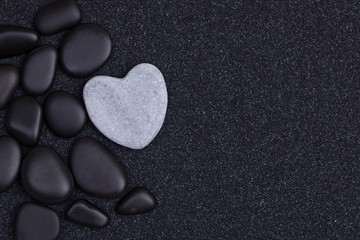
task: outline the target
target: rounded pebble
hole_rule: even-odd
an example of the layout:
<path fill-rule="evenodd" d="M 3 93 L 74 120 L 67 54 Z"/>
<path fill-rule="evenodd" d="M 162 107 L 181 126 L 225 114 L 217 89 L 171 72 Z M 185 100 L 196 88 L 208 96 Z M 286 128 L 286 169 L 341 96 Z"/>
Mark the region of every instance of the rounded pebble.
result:
<path fill-rule="evenodd" d="M 44 109 L 45 117 L 47 123 L 50 129 L 57 135 L 65 138 L 72 137 L 79 133 L 82 129 L 86 122 L 87 117 L 85 109 L 82 103 L 74 96 L 64 91 L 58 91 L 50 94 L 46 101 Z"/>
<path fill-rule="evenodd" d="M 122 164 L 118 161 L 112 153 L 102 145 L 89 137 L 85 137 L 76 141 L 73 146 L 71 152 L 71 169 L 73 173 L 75 181 L 82 190 L 97 197 L 110 198 L 114 198 L 119 196 L 124 191 L 127 184 L 127 174 L 125 169 Z"/>
<path fill-rule="evenodd" d="M 26 191 L 34 198 L 45 203 L 54 204 L 62 202 L 66 200 L 71 196 L 74 186 L 73 178 L 69 169 L 59 155 L 51 148 L 44 146 L 36 146 L 26 157 L 23 162 L 21 170 L 21 177 L 22 183 Z"/>
<path fill-rule="evenodd" d="M 11 137 L 5 136 L 1 136 L 0 139 L 0 193 L 8 189 L 15 181 L 18 175 L 20 167 L 21 161 L 21 151 L 20 146 L 16 140 Z"/>
<path fill-rule="evenodd" d="M 80 22 L 81 14 L 79 9 L 75 1 L 71 0 L 58 0 L 48 5 L 43 7 L 36 13 L 35 18 L 35 25 L 39 32 L 45 35 L 50 35 L 58 33 L 75 25 Z"/>
<path fill-rule="evenodd" d="M 110 36 L 100 25 L 89 23 L 79 25 L 68 32 L 62 42 L 60 53 L 60 62 L 64 70 L 69 74 L 78 77 L 84 77 L 90 75 L 101 67 L 107 60 L 110 56 L 112 45 Z"/>
<path fill-rule="evenodd" d="M 24 63 L 23 68 L 21 79 L 22 86 L 25 92 L 31 95 L 35 96 L 43 94 L 49 89 L 54 79 L 56 70 L 57 62 L 57 50 L 54 46 L 46 45 L 32 51 L 26 58 Z"/>
<path fill-rule="evenodd" d="M 23 144 L 28 146 L 32 146 L 38 143 L 40 135 L 42 123 L 43 113 L 41 105 L 30 96 L 22 96 L 13 100 L 10 104 L 8 108 L 7 121 L 7 126 L 8 130 L 17 140 Z"/>
<path fill-rule="evenodd" d="M 22 206 L 17 215 L 15 225 L 15 232 L 17 240 L 51 240 L 56 239 L 59 233 L 60 227 L 59 218 L 57 213 L 51 209 L 35 204 L 31 203 L 27 203 Z"/>
<path fill-rule="evenodd" d="M 18 85 L 20 76 L 18 69 L 13 65 L 7 64 L 1 64 L 0 67 L 0 110 L 4 108 L 13 95 Z"/>
<path fill-rule="evenodd" d="M 143 187 L 138 187 L 129 193 L 121 200 L 116 209 L 117 213 L 123 215 L 130 215 L 135 214 L 146 213 L 153 210 L 154 209 L 156 204 L 156 200 L 152 193 L 147 189 Z"/>
<path fill-rule="evenodd" d="M 77 200 L 72 206 L 67 213 L 67 217 L 73 221 L 73 222 L 84 225 L 90 227 L 98 227 L 98 228 L 107 226 L 108 224 L 110 219 L 108 215 L 103 211 L 93 204 L 85 200 Z"/>
<path fill-rule="evenodd" d="M 0 26 L 0 58 L 6 58 L 15 56 L 29 51 L 35 48 L 39 39 L 38 33 L 32 30 L 26 28 L 15 26 L 8 26 Z"/>

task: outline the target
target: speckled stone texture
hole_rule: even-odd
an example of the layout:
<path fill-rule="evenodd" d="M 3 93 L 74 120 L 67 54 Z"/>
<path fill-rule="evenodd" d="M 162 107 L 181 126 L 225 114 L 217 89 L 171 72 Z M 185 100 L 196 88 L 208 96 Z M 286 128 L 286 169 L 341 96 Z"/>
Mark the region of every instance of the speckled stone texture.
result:
<path fill-rule="evenodd" d="M 157 198 L 158 204 L 154 211 L 144 215 L 125 217 L 116 214 L 114 208 L 120 199 L 104 200 L 89 196 L 77 189 L 67 203 L 52 206 L 58 213 L 64 213 L 77 198 L 85 198 L 107 212 L 112 220 L 109 226 L 102 229 L 91 229 L 72 223 L 61 214 L 61 227 L 59 239 L 113 240 L 124 239 L 242 239 L 247 240 L 270 239 L 278 240 L 297 239 L 359 239 L 360 123 L 359 17 L 360 1 L 255 1 L 211 1 L 207 0 L 189 1 L 162 0 L 152 1 L 128 0 L 121 1 L 109 0 L 79 0 L 78 4 L 85 22 L 94 22 L 102 25 L 112 34 L 113 52 L 107 64 L 93 75 L 124 76 L 136 65 L 147 61 L 161 69 L 167 84 L 169 103 L 165 122 L 159 134 L 149 146 L 139 151 L 124 148 L 103 137 L 89 121 L 85 126 L 81 136 L 90 135 L 108 147 L 129 171 L 129 190 L 141 185 L 149 188 Z M 31 199 L 17 182 L 10 190 L 0 195 L 0 239 L 14 239 L 14 215 L 22 204 Z M 0 0 L 0 22 L 31 27 L 35 11 L 52 0 Z M 60 68 L 50 91 L 65 90 L 81 98 L 83 85 L 90 78 L 78 79 L 66 76 Z M 51 133 L 45 123 L 40 143 L 54 147 L 68 164 L 70 147 L 76 138 L 62 139 Z M 41 39 L 41 43 L 57 44 L 65 35 L 61 34 Z M 5 126 L 6 109 L 0 111 L 0 134 L 7 134 Z M 23 60 L 21 56 L 0 61 L 0 63 L 13 63 L 20 67 Z M 42 103 L 46 96 L 35 98 Z M 20 89 L 15 95 L 24 94 Z M 31 149 L 23 148 L 24 154 Z"/>
<path fill-rule="evenodd" d="M 155 138 L 163 124 L 166 112 L 168 101 L 168 97 L 164 77 L 158 68 L 151 64 L 143 63 L 136 66 L 122 79 L 106 76 L 98 76 L 94 77 L 87 82 L 83 91 L 83 97 L 88 115 L 92 122 L 97 128 L 101 132 L 109 139 L 123 146 L 133 149 L 141 149 L 145 147 Z"/>

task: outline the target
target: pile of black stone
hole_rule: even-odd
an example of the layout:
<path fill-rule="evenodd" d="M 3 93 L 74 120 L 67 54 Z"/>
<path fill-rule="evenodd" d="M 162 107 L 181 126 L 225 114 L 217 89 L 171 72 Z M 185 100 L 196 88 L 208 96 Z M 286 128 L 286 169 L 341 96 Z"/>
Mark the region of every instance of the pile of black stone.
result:
<path fill-rule="evenodd" d="M 7 58 L 31 51 L 26 57 L 21 74 L 15 66 L 6 64 L 0 65 L 0 109 L 7 107 L 7 129 L 12 136 L 0 136 L 0 193 L 11 187 L 16 180 L 20 172 L 23 187 L 35 200 L 48 204 L 55 204 L 63 202 L 71 196 L 75 184 L 82 190 L 89 194 L 102 198 L 117 198 L 126 190 L 128 176 L 124 167 L 107 148 L 89 137 L 84 137 L 77 140 L 71 149 L 70 170 L 56 151 L 46 146 L 35 146 L 38 144 L 44 115 L 49 128 L 59 137 L 67 138 L 76 136 L 82 129 L 87 120 L 87 114 L 83 103 L 74 96 L 64 91 L 59 91 L 51 93 L 46 100 L 43 108 L 32 96 L 38 96 L 47 92 L 53 83 L 59 58 L 60 65 L 67 74 L 77 77 L 85 77 L 93 73 L 105 64 L 109 57 L 112 49 L 112 44 L 110 36 L 101 26 L 92 23 L 80 24 L 81 14 L 77 4 L 72 0 L 60 0 L 40 9 L 35 16 L 35 26 L 39 32 L 16 26 L 0 26 L 0 58 Z M 16 239 L 53 239 L 57 237 L 60 229 L 59 218 L 57 213 L 49 208 L 33 203 L 26 203 L 21 207 L 16 219 Z M 77 223 L 93 227 L 105 227 L 109 222 L 109 216 L 103 211 L 84 199 L 75 202 L 66 214 L 68 218 Z M 154 209 L 157 200 L 147 188 L 139 187 L 127 193 L 115 209 L 121 215 L 144 213 Z M 72 28 L 65 36 L 58 51 L 56 47 L 48 45 L 37 47 L 40 33 L 44 35 L 51 35 Z M 24 90 L 28 95 L 12 99 L 19 82 Z M 19 142 L 27 146 L 34 147 L 23 160 Z"/>

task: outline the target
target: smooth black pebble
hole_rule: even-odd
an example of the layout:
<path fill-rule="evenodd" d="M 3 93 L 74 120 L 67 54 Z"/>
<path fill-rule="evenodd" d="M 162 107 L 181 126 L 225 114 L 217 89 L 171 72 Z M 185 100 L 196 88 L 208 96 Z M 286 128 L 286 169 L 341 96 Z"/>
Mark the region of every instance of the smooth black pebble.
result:
<path fill-rule="evenodd" d="M 15 181 L 18 175 L 20 169 L 21 159 L 21 151 L 20 146 L 16 140 L 11 137 L 5 136 L 1 136 L 0 139 L 0 193 L 8 189 Z"/>
<path fill-rule="evenodd" d="M 42 125 L 43 111 L 41 105 L 30 96 L 22 96 L 15 99 L 9 104 L 7 116 L 7 127 L 9 132 L 20 142 L 28 146 L 32 146 L 38 143 L 40 135 Z"/>
<path fill-rule="evenodd" d="M 114 198 L 119 196 L 124 191 L 127 184 L 127 174 L 124 167 L 115 157 L 111 152 L 102 145 L 89 137 L 85 137 L 76 141 L 73 146 L 71 152 L 71 168 L 76 184 L 84 191 L 98 197 L 107 198 Z"/>
<path fill-rule="evenodd" d="M 156 204 L 156 200 L 152 193 L 147 189 L 143 187 L 138 187 L 129 193 L 121 200 L 116 209 L 116 213 L 123 215 L 130 215 L 135 214 L 146 213 L 153 210 L 154 209 Z"/>
<path fill-rule="evenodd" d="M 35 48 L 39 39 L 38 33 L 32 30 L 26 28 L 15 26 L 0 26 L 0 58 L 6 58 L 18 55 L 29 51 Z"/>
<path fill-rule="evenodd" d="M 23 67 L 21 78 L 21 83 L 24 91 L 31 95 L 35 96 L 43 94 L 50 88 L 53 82 L 55 75 L 57 63 L 57 50 L 54 46 L 46 45 L 32 51 L 26 58 Z"/>
<path fill-rule="evenodd" d="M 74 96 L 64 91 L 57 91 L 59 92 L 54 92 L 49 95 L 46 101 L 44 109 L 45 117 L 47 123 L 50 129 L 57 135 L 61 137 L 72 137 L 79 133 L 83 127 L 86 122 L 87 117 L 85 109 L 82 103 Z"/>
<path fill-rule="evenodd" d="M 79 9 L 75 1 L 71 0 L 58 0 L 42 8 L 36 13 L 35 18 L 35 25 L 40 33 L 46 35 L 50 35 L 55 34 L 71 27 L 79 23 L 81 18 L 81 14 Z"/>
<path fill-rule="evenodd" d="M 90 227 L 104 227 L 108 224 L 110 219 L 108 215 L 103 211 L 96 206 L 89 202 L 85 200 L 77 200 L 71 207 L 67 213 L 67 217 L 73 221 L 73 222 L 84 225 Z"/>
<path fill-rule="evenodd" d="M 60 227 L 59 218 L 57 213 L 51 209 L 46 207 L 31 203 L 27 203 L 22 206 L 17 215 L 15 225 L 15 229 L 16 239 L 21 240 L 51 240 L 56 239 L 59 233 Z"/>
<path fill-rule="evenodd" d="M 65 71 L 69 74 L 78 77 L 84 77 L 90 75 L 104 65 L 111 53 L 112 45 L 111 39 L 109 33 L 104 30 L 100 25 L 88 23 L 79 25 L 68 32 L 62 42 L 60 50 L 60 62 Z"/>
<path fill-rule="evenodd" d="M 11 98 L 17 87 L 19 82 L 20 75 L 18 70 L 15 66 L 8 64 L 1 64 L 0 67 L 0 109 L 3 109 Z"/>
<path fill-rule="evenodd" d="M 34 198 L 40 201 L 50 204 L 54 204 L 62 202 L 66 200 L 71 196 L 74 187 L 74 183 L 72 175 L 69 169 L 65 164 L 61 157 L 51 148 L 44 146 L 36 146 L 26 157 L 23 161 L 21 169 L 21 177 L 22 183 L 26 191 Z"/>

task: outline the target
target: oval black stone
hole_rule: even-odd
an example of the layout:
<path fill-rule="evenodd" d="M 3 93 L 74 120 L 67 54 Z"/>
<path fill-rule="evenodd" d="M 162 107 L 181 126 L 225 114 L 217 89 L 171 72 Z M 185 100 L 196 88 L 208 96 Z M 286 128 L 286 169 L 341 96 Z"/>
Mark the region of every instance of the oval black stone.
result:
<path fill-rule="evenodd" d="M 56 70 L 57 62 L 57 49 L 54 47 L 49 45 L 47 46 L 43 46 L 31 52 L 26 58 L 24 63 L 23 68 L 21 79 L 23 90 L 29 94 L 34 96 L 44 94 L 50 87 L 54 79 Z"/>
<path fill-rule="evenodd" d="M 0 193 L 8 189 L 15 181 L 18 175 L 20 167 L 21 159 L 21 151 L 20 146 L 15 139 L 3 135 L 0 139 Z"/>
<path fill-rule="evenodd" d="M 10 104 L 8 108 L 7 121 L 7 127 L 9 132 L 19 141 L 25 145 L 32 146 L 38 143 L 40 135 L 42 123 L 43 113 L 41 105 L 30 96 L 22 96 L 13 100 Z"/>
<path fill-rule="evenodd" d="M 6 105 L 12 96 L 15 91 L 17 86 L 18 86 L 20 75 L 18 70 L 15 66 L 7 64 L 1 64 L 0 67 L 0 109 L 3 109 Z"/>
<path fill-rule="evenodd" d="M 35 31 L 21 27 L 13 26 L 0 26 L 0 58 L 6 58 L 18 55 L 29 51 L 35 48 L 39 39 L 39 35 Z"/>
<path fill-rule="evenodd" d="M 153 210 L 154 209 L 156 204 L 156 200 L 152 193 L 147 189 L 143 187 L 138 187 L 129 193 L 121 200 L 116 209 L 117 213 L 123 215 L 130 215 L 135 214 L 146 213 Z"/>
<path fill-rule="evenodd" d="M 46 120 L 49 127 L 55 134 L 61 137 L 72 137 L 79 133 L 83 127 L 86 122 L 87 117 L 85 109 L 82 103 L 74 96 L 64 91 L 58 91 L 50 94 L 46 101 L 44 109 L 45 115 Z"/>
<path fill-rule="evenodd" d="M 72 206 L 67 213 L 67 217 L 76 223 L 91 227 L 104 227 L 108 224 L 110 219 L 108 215 L 103 211 L 96 206 L 89 202 L 85 200 L 77 200 Z"/>
<path fill-rule="evenodd" d="M 124 190 L 127 184 L 127 174 L 125 169 L 121 163 L 116 159 L 114 155 L 110 152 L 101 144 L 88 137 L 84 137 L 76 141 L 73 146 L 71 152 L 71 169 L 73 173 L 75 181 L 82 190 L 98 197 L 109 198 L 114 198 L 119 196 Z"/>
<path fill-rule="evenodd" d="M 35 25 L 39 31 L 41 33 L 45 35 L 51 35 L 60 32 L 73 26 L 80 22 L 81 14 L 79 9 L 75 1 L 71 0 L 58 0 L 42 8 L 36 13 L 35 20 Z"/>
<path fill-rule="evenodd" d="M 60 227 L 59 218 L 57 213 L 51 209 L 38 205 L 31 203 L 25 203 L 21 208 L 18 213 L 16 218 L 15 229 L 16 239 L 21 240 L 47 240 L 56 239 L 59 233 Z"/>
<path fill-rule="evenodd" d="M 34 198 L 40 201 L 50 204 L 54 204 L 62 202 L 69 198 L 73 192 L 74 184 L 73 178 L 70 171 L 61 158 L 53 149 L 45 146 L 38 146 L 29 153 L 24 160 L 21 169 L 21 177 L 22 183 L 26 191 Z"/>
<path fill-rule="evenodd" d="M 104 65 L 111 53 L 112 45 L 110 36 L 100 25 L 88 23 L 86 24 L 82 24 L 69 31 L 63 40 L 60 52 L 60 62 L 65 71 L 69 74 L 78 77 L 84 77 L 90 75 Z"/>

